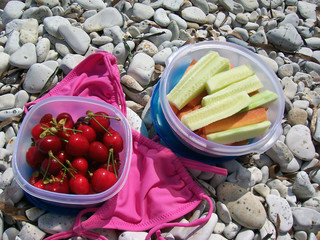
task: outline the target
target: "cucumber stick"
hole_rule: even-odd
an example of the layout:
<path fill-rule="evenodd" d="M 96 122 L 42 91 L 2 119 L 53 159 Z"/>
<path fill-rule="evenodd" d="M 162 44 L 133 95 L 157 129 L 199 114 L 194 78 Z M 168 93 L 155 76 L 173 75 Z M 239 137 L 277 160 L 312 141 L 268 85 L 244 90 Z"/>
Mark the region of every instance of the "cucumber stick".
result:
<path fill-rule="evenodd" d="M 221 90 L 211 94 L 204 97 L 201 102 L 202 106 L 207 106 L 228 96 L 229 96 L 233 95 L 242 91 L 244 91 L 248 93 L 255 91 L 263 87 L 263 85 L 258 77 L 255 74 L 251 76 L 238 82 L 232 84 L 222 89 Z"/>
<path fill-rule="evenodd" d="M 250 76 L 256 73 L 254 71 L 252 68 L 249 64 L 244 64 L 246 65 L 241 65 L 237 67 L 235 67 L 227 71 L 222 72 L 215 75 L 208 80 L 206 84 L 206 89 L 208 94 L 210 94 L 222 89 L 227 86 L 233 83 L 237 82 Z"/>
<path fill-rule="evenodd" d="M 246 92 L 243 91 L 224 98 L 211 104 L 193 111 L 185 115 L 181 119 L 182 123 L 188 127 L 192 131 L 196 130 L 207 125 L 211 123 L 222 119 L 230 116 L 238 112 L 242 109 L 247 106 L 251 103 L 251 99 Z"/>
<path fill-rule="evenodd" d="M 205 88 L 206 81 L 212 76 L 220 72 L 228 70 L 230 66 L 230 63 L 228 59 L 218 56 L 213 52 L 208 54 L 214 57 L 205 56 L 206 60 L 201 59 L 192 67 L 190 71 L 185 74 L 179 82 L 170 92 L 167 96 L 169 102 L 175 106 L 179 109 L 183 108 L 186 104 L 203 91 Z"/>
<path fill-rule="evenodd" d="M 277 94 L 273 92 L 268 90 L 264 90 L 252 96 L 251 97 L 252 101 L 248 106 L 241 110 L 241 112 L 247 111 L 258 107 L 266 107 L 271 105 L 278 99 L 278 95 Z"/>
<path fill-rule="evenodd" d="M 210 141 L 221 144 L 228 144 L 256 137 L 261 136 L 267 131 L 271 124 L 270 120 L 242 127 L 223 131 L 206 135 L 206 138 Z"/>

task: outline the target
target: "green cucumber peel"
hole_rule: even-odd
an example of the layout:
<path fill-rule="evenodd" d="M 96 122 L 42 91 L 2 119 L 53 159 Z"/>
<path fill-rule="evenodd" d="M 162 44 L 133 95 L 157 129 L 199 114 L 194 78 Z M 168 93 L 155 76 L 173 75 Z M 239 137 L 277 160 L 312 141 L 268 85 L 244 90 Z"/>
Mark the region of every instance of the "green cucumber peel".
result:
<path fill-rule="evenodd" d="M 207 140 L 220 144 L 228 144 L 257 137 L 264 135 L 265 133 L 269 128 L 272 122 L 268 121 L 264 121 L 264 122 L 257 123 L 242 127 L 228 130 L 210 134 L 206 135 Z"/>
<path fill-rule="evenodd" d="M 269 90 L 264 90 L 252 96 L 251 95 L 252 102 L 246 107 L 239 112 L 241 112 L 248 111 L 255 108 L 260 107 L 267 107 L 271 105 L 278 99 L 278 95 L 275 93 Z"/>
<path fill-rule="evenodd" d="M 222 72 L 215 75 L 208 80 L 206 84 L 206 89 L 208 94 L 210 94 L 218 91 L 234 83 L 244 79 L 255 74 L 255 73 L 252 67 L 248 64 L 244 64 L 233 68 L 227 71 Z"/>
<path fill-rule="evenodd" d="M 202 106 L 206 106 L 209 105 L 226 97 L 233 95 L 242 91 L 245 91 L 246 93 L 250 93 L 260 89 L 264 86 L 256 74 L 251 76 L 238 82 L 232 84 L 226 87 L 221 90 L 211 94 L 204 97 L 203 98 L 201 102 Z"/>
<path fill-rule="evenodd" d="M 202 107 L 189 113 L 185 115 L 181 118 L 182 123 L 186 126 L 192 131 L 196 130 L 207 125 L 211 123 L 228 117 L 238 112 L 247 106 L 251 103 L 251 99 L 247 93 L 243 91 L 230 96 L 224 98 L 214 103 L 204 107 Z"/>
<path fill-rule="evenodd" d="M 175 88 L 167 95 L 168 101 L 179 109 L 181 109 L 189 102 L 200 93 L 205 90 L 205 85 L 207 80 L 212 76 L 220 72 L 228 70 L 230 67 L 230 63 L 228 59 L 218 56 L 211 61 L 204 67 L 201 68 L 201 70 L 193 72 L 194 73 L 187 76 L 189 76 L 187 80 L 181 79 L 185 82 L 177 88 Z M 191 70 L 196 67 L 196 65 L 191 68 Z"/>

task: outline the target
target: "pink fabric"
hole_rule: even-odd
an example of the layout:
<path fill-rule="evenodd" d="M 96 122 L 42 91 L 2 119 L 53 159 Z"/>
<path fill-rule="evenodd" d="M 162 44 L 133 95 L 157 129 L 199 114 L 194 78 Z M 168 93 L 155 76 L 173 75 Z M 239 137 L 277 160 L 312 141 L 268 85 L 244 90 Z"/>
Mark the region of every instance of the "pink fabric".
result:
<path fill-rule="evenodd" d="M 120 82 L 120 76 L 115 56 L 107 52 L 96 52 L 98 53 L 91 54 L 80 63 L 60 82 L 44 96 L 32 102 L 25 105 L 25 112 L 27 112 L 29 107 L 45 98 L 57 95 L 89 97 L 107 102 L 120 109 L 126 117 L 126 105 L 123 91 Z"/>
<path fill-rule="evenodd" d="M 74 236 L 83 236 L 93 239 L 108 239 L 89 230 L 96 228 L 103 228 L 133 231 L 143 231 L 150 230 L 146 239 L 150 239 L 154 232 L 162 240 L 160 229 L 167 227 L 180 226 L 184 227 L 205 224 L 209 219 L 213 210 L 213 205 L 211 200 L 192 178 L 185 167 L 226 175 L 227 170 L 208 165 L 192 160 L 176 156 L 171 150 L 143 136 L 133 129 L 133 150 L 132 159 L 127 181 L 118 194 L 104 203 L 101 207 L 85 209 L 79 213 L 72 230 L 56 234 L 47 238 L 48 240 L 57 239 L 64 239 Z M 25 106 L 26 113 L 29 107 L 47 97 L 58 95 L 68 95 L 95 98 L 109 103 L 118 108 L 126 115 L 126 107 L 124 95 L 120 83 L 120 77 L 115 56 L 106 52 L 99 52 L 90 55 L 71 71 L 60 83 L 41 98 Z M 195 209 L 202 200 L 207 200 L 210 208 L 207 216 L 187 224 L 170 222 L 185 215 Z M 94 213 L 85 221 L 81 223 L 81 217 L 88 213 Z"/>

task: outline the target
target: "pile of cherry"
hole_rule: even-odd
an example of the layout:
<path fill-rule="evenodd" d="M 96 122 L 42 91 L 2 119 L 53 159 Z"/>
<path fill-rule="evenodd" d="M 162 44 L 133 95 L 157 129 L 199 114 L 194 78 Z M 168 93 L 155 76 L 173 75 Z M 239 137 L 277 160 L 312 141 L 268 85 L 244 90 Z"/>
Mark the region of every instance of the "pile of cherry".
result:
<path fill-rule="evenodd" d="M 69 113 L 65 112 L 60 113 L 55 117 L 49 113 L 43 115 L 38 124 L 31 129 L 32 143 L 26 153 L 26 161 L 31 168 L 35 170 L 28 181 L 35 187 L 54 192 L 72 194 L 92 194 L 102 192 L 108 189 L 114 185 L 118 178 L 118 171 L 120 163 L 119 154 L 123 148 L 123 142 L 119 133 L 110 127 L 110 121 L 120 121 L 120 119 L 110 116 L 104 112 L 97 112 L 87 111 L 85 116 L 78 118 L 75 122 Z"/>

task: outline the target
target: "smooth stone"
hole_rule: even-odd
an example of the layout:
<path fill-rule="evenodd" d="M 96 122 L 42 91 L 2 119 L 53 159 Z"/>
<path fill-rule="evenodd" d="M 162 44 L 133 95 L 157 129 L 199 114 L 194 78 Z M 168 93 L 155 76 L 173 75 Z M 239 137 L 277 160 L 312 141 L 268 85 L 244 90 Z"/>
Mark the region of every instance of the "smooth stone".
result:
<path fill-rule="evenodd" d="M 2 95 L 0 95 L 0 110 L 3 110 L 13 108 L 15 105 L 15 98 L 13 94 L 9 93 Z"/>
<path fill-rule="evenodd" d="M 308 207 L 316 209 L 319 209 L 320 205 L 320 197 L 315 197 L 317 196 L 313 197 L 305 201 L 302 206 L 304 207 Z"/>
<path fill-rule="evenodd" d="M 293 66 L 290 64 L 283 64 L 285 65 L 281 65 L 278 70 L 278 75 L 280 78 L 289 77 L 293 75 Z"/>
<path fill-rule="evenodd" d="M 248 229 L 241 229 L 237 235 L 235 239 L 236 240 L 253 240 L 254 238 L 254 232 L 252 230 Z"/>
<path fill-rule="evenodd" d="M 123 36 L 124 38 L 123 34 L 124 35 L 120 27 L 116 25 L 117 26 L 107 27 L 109 28 L 104 28 L 103 32 L 105 36 L 107 36 L 113 39 L 113 43 L 116 45 L 122 42 L 123 42 Z"/>
<path fill-rule="evenodd" d="M 76 66 L 83 60 L 85 59 L 85 57 L 81 55 L 77 54 L 67 54 L 62 60 L 60 65 L 60 69 L 66 74 L 67 74 Z"/>
<path fill-rule="evenodd" d="M 208 14 L 210 10 L 209 11 L 209 6 L 208 1 L 204 0 L 191 0 L 193 6 L 200 8 L 206 15 Z"/>
<path fill-rule="evenodd" d="M 47 233 L 54 234 L 60 232 L 71 230 L 73 226 L 75 219 L 76 216 L 65 215 L 61 215 L 49 212 L 47 212 L 39 217 L 37 223 L 38 221 L 38 227 Z"/>
<path fill-rule="evenodd" d="M 14 134 L 14 136 L 10 138 L 8 142 L 7 141 L 6 149 L 8 153 L 12 154 L 14 149 L 14 145 L 16 140 L 16 136 Z M 12 178 L 11 182 L 13 180 Z"/>
<path fill-rule="evenodd" d="M 113 55 L 117 58 L 117 63 L 120 64 L 124 64 L 127 59 L 128 55 L 129 55 L 129 51 L 128 50 L 125 46 L 123 42 L 122 42 L 117 45 L 116 45 L 112 51 Z M 127 41 L 128 46 L 129 46 L 131 52 L 134 49 L 135 45 L 136 44 L 132 41 Z"/>
<path fill-rule="evenodd" d="M 278 179 L 272 179 L 267 182 L 268 187 L 272 190 L 277 190 L 282 198 L 286 198 L 286 197 L 288 193 L 288 188 L 283 182 Z"/>
<path fill-rule="evenodd" d="M 233 13 L 234 14 L 242 13 L 244 12 L 244 8 L 241 4 L 236 2 L 237 1 L 229 0 L 218 0 L 219 4 L 224 7 L 229 11 Z"/>
<path fill-rule="evenodd" d="M 293 223 L 293 218 L 292 214 L 291 209 L 288 203 L 284 198 L 273 195 L 268 195 L 266 198 L 266 202 L 268 205 L 268 211 L 269 221 L 270 219 L 272 223 L 276 225 L 278 221 L 280 222 L 279 228 L 280 232 L 284 233 L 289 231 L 292 227 Z M 279 218 L 280 220 L 278 220 L 278 216 Z"/>
<path fill-rule="evenodd" d="M 253 188 L 253 190 L 260 194 L 261 196 L 266 197 L 270 194 L 270 189 L 267 185 L 263 183 L 258 183 L 260 184 L 256 184 Z"/>
<path fill-rule="evenodd" d="M 154 67 L 155 63 L 152 57 L 144 53 L 137 53 L 132 59 L 132 60 L 128 68 L 127 73 L 129 75 L 136 79 L 142 86 L 144 86 L 148 85 L 151 79 L 151 77 L 154 71 Z"/>
<path fill-rule="evenodd" d="M 6 141 L 5 133 L 2 131 L 0 133 L 0 148 L 1 148 L 5 147 Z"/>
<path fill-rule="evenodd" d="M 168 57 L 172 54 L 172 52 L 171 48 L 164 48 L 153 56 L 153 61 L 154 59 L 155 64 L 159 64 L 164 66 L 166 65 L 166 61 Z"/>
<path fill-rule="evenodd" d="M 283 87 L 284 94 L 291 100 L 295 97 L 298 88 L 298 84 L 292 80 L 292 79 L 288 77 L 284 77 L 281 82 Z"/>
<path fill-rule="evenodd" d="M 51 17 L 53 14 L 51 10 L 48 6 L 42 5 L 43 6 L 35 7 L 31 7 L 27 9 L 23 12 L 22 19 L 35 19 L 39 22 L 37 23 L 42 23 L 45 18 L 47 17 Z"/>
<path fill-rule="evenodd" d="M 63 40 L 59 40 L 55 42 L 54 47 L 55 45 L 55 50 L 63 57 L 64 57 L 69 54 L 73 54 L 74 53 L 73 49 L 69 46 L 67 42 Z"/>
<path fill-rule="evenodd" d="M 320 48 L 320 39 L 317 37 L 313 37 L 305 39 L 306 43 L 308 47 L 314 50 L 319 50 Z"/>
<path fill-rule="evenodd" d="M 127 108 L 127 118 L 130 126 L 137 131 L 140 132 L 143 136 L 148 137 L 148 131 L 143 121 L 142 120 L 134 111 L 129 108 Z"/>
<path fill-rule="evenodd" d="M 267 44 L 268 42 L 264 29 L 262 29 L 255 32 L 255 33 L 250 36 L 249 41 L 249 42 L 253 43 L 262 44 Z"/>
<path fill-rule="evenodd" d="M 2 20 L 2 24 L 5 25 L 14 19 L 18 19 L 22 16 L 24 8 L 25 8 L 25 3 L 24 3 L 20 1 L 15 1 L 9 1 L 6 5 L 1 16 Z"/>
<path fill-rule="evenodd" d="M 232 220 L 230 213 L 226 205 L 223 203 L 219 201 L 216 202 L 217 213 L 220 220 L 227 224 L 229 224 Z"/>
<path fill-rule="evenodd" d="M 219 234 L 211 234 L 208 240 L 226 240 L 228 239 Z"/>
<path fill-rule="evenodd" d="M 17 228 L 13 227 L 10 227 L 8 228 L 4 231 L 2 236 L 2 240 L 14 240 L 19 233 L 19 230 Z"/>
<path fill-rule="evenodd" d="M 296 27 L 299 25 L 299 16 L 294 12 L 287 14 L 285 17 L 279 24 L 280 26 L 290 23 L 288 24 L 292 24 L 295 28 Z"/>
<path fill-rule="evenodd" d="M 293 103 L 293 107 L 295 108 L 304 109 L 302 110 L 307 110 L 309 106 L 309 104 L 310 104 L 308 100 L 295 100 Z"/>
<path fill-rule="evenodd" d="M 24 106 L 29 100 L 29 94 L 24 90 L 19 90 L 15 95 L 15 103 L 14 107 L 19 108 L 24 108 Z"/>
<path fill-rule="evenodd" d="M 317 5 L 315 4 L 303 1 L 298 1 L 297 5 L 298 9 L 298 11 L 302 17 L 306 19 L 310 18 L 314 20 L 316 20 L 317 19 L 316 10 Z"/>
<path fill-rule="evenodd" d="M 105 3 L 101 0 L 75 0 L 76 4 L 77 3 L 82 7 L 87 10 L 95 10 L 99 11 L 105 8 L 106 7 Z"/>
<path fill-rule="evenodd" d="M 225 181 L 227 178 L 227 176 L 225 176 L 218 174 L 214 174 L 214 175 L 210 181 L 210 185 L 214 188 L 215 188 L 220 184 L 224 182 L 225 182 Z"/>
<path fill-rule="evenodd" d="M 317 211 L 313 209 L 305 207 L 292 207 L 292 212 L 294 220 L 293 229 L 296 231 L 317 232 L 320 230 L 320 213 Z"/>
<path fill-rule="evenodd" d="M 3 189 L 4 189 L 10 185 L 14 178 L 13 171 L 14 170 L 10 167 L 6 169 L 0 176 L 0 188 Z M 10 154 L 12 154 L 11 152 Z"/>
<path fill-rule="evenodd" d="M 170 21 L 169 17 L 168 16 L 166 11 L 162 8 L 158 8 L 155 12 L 153 17 L 155 22 L 160 26 L 163 27 L 167 27 L 169 25 Z"/>
<path fill-rule="evenodd" d="M 186 8 L 181 11 L 181 16 L 184 20 L 201 24 L 204 24 L 206 21 L 206 16 L 204 12 L 199 8 L 191 6 L 191 7 Z"/>
<path fill-rule="evenodd" d="M 133 7 L 132 8 L 132 19 L 136 20 L 137 21 L 141 21 L 150 19 L 154 16 L 155 12 L 153 8 L 150 6 L 146 4 L 140 3 L 134 3 Z"/>
<path fill-rule="evenodd" d="M 218 15 L 217 13 L 216 18 L 214 22 L 214 26 L 218 28 L 221 26 L 226 17 L 226 14 L 223 12 L 218 12 Z"/>
<path fill-rule="evenodd" d="M 0 111 L 0 121 L 3 121 L 9 118 L 13 117 L 17 117 L 23 113 L 23 109 L 19 108 L 11 108 L 13 109 L 4 110 Z"/>
<path fill-rule="evenodd" d="M 176 22 L 180 30 L 181 29 L 185 29 L 183 30 L 187 29 L 187 22 L 182 18 L 178 15 L 173 13 L 169 13 L 168 15 L 169 19 Z"/>
<path fill-rule="evenodd" d="M 111 27 L 114 26 L 120 26 L 120 27 L 124 24 L 123 19 L 121 13 L 116 9 L 111 7 L 107 7 L 100 11 L 96 14 L 91 17 L 87 18 L 83 24 L 83 29 L 87 32 L 97 32 L 101 31 L 105 28 Z"/>
<path fill-rule="evenodd" d="M 248 23 L 249 19 L 248 15 L 243 13 L 240 13 L 236 14 L 235 20 L 241 24 L 245 24 L 244 25 Z"/>
<path fill-rule="evenodd" d="M 158 53 L 158 49 L 155 44 L 148 40 L 144 40 L 137 46 L 136 51 L 137 52 L 143 52 L 152 57 L 157 53 Z"/>
<path fill-rule="evenodd" d="M 163 33 L 162 34 L 154 36 L 149 37 L 148 39 L 152 42 L 158 47 L 163 43 L 167 41 L 170 41 L 172 37 L 172 32 L 170 30 L 166 29 L 161 29 L 153 27 L 150 30 L 150 34 L 161 33 Z"/>
<path fill-rule="evenodd" d="M 186 237 L 190 240 L 205 240 L 209 238 L 212 233 L 214 228 L 218 221 L 218 216 L 214 213 L 213 213 L 210 218 L 205 224 L 195 227 L 185 228 L 186 232 L 188 233 Z M 201 216 L 201 218 L 203 217 L 205 216 Z"/>
<path fill-rule="evenodd" d="M 220 220 L 219 219 L 213 231 L 213 233 L 218 234 L 222 234 L 225 228 L 225 223 L 224 223 Z"/>
<path fill-rule="evenodd" d="M 16 51 L 10 56 L 9 61 L 11 65 L 24 69 L 28 69 L 31 65 L 37 62 L 36 49 L 35 45 L 31 43 L 25 43 L 21 48 Z"/>
<path fill-rule="evenodd" d="M 128 75 L 125 75 L 121 77 L 121 84 L 123 84 L 129 88 L 133 89 L 137 91 L 143 91 L 144 88 L 132 77 Z"/>
<path fill-rule="evenodd" d="M 283 51 L 287 51 L 290 52 L 298 50 L 303 44 L 302 38 L 301 37 L 295 28 L 292 24 L 287 24 L 285 25 L 278 27 L 280 28 L 270 30 L 266 33 L 268 41 L 268 42 L 272 44 Z"/>
<path fill-rule="evenodd" d="M 71 26 L 72 25 L 60 25 L 58 28 L 59 33 L 62 37 L 75 52 L 79 54 L 85 54 L 89 46 L 91 40 L 89 36 L 85 31 L 80 28 Z"/>
<path fill-rule="evenodd" d="M 148 233 L 146 232 L 135 232 L 129 231 L 126 231 L 122 232 L 119 236 L 118 240 L 136 240 L 145 239 L 145 237 L 146 237 Z"/>
<path fill-rule="evenodd" d="M 37 62 L 39 63 L 44 62 L 49 52 L 50 48 L 50 41 L 49 39 L 44 37 L 44 38 L 39 39 L 36 45 Z"/>
<path fill-rule="evenodd" d="M 313 79 L 311 75 L 306 73 L 301 72 L 297 72 L 294 76 L 293 80 L 295 81 L 293 82 L 302 82 L 304 83 L 306 87 L 311 87 L 313 84 Z"/>
<path fill-rule="evenodd" d="M 32 236 L 31 240 L 32 239 L 42 239 L 46 236 L 46 232 L 45 232 L 41 230 L 36 226 L 32 224 L 25 222 L 23 226 L 16 237 L 16 239 L 30 239 L 30 236 Z"/>
<path fill-rule="evenodd" d="M 183 0 L 167 0 L 163 1 L 163 7 L 174 12 L 178 11 L 180 8 L 183 2 Z"/>
<path fill-rule="evenodd" d="M 289 111 L 288 114 L 287 119 L 288 117 L 288 122 L 290 125 L 305 124 L 306 121 L 308 117 L 308 115 L 306 111 L 300 108 L 295 108 L 295 107 Z"/>
<path fill-rule="evenodd" d="M 291 127 L 286 136 L 285 141 L 286 144 L 290 150 L 294 155 L 296 157 L 299 159 L 306 161 L 310 161 L 314 158 L 315 154 L 315 148 L 312 142 L 310 131 L 308 127 L 304 125 L 299 124 Z"/>
<path fill-rule="evenodd" d="M 275 0 L 271 1 L 267 0 L 259 0 L 259 5 L 261 9 L 262 7 L 268 9 L 274 9 L 281 5 L 283 2 L 283 0 Z"/>
<path fill-rule="evenodd" d="M 46 211 L 37 207 L 32 207 L 28 209 L 25 212 L 26 216 L 29 220 L 33 222 L 37 220 L 39 217 L 45 213 L 46 213 Z"/>
<path fill-rule="evenodd" d="M 11 55 L 21 47 L 20 44 L 20 33 L 18 31 L 14 30 L 12 30 L 12 32 L 8 35 L 8 39 L 4 48 L 4 53 Z"/>
<path fill-rule="evenodd" d="M 241 225 L 250 229 L 260 229 L 263 225 L 266 219 L 266 213 L 264 208 L 260 201 L 250 192 L 243 188 L 233 183 L 226 182 L 221 184 L 217 188 L 217 194 L 218 200 L 225 204 L 229 210 L 232 218 L 234 220 Z"/>
<path fill-rule="evenodd" d="M 310 61 L 306 61 L 303 65 L 303 67 L 302 65 L 303 69 L 307 72 L 311 72 L 314 71 L 318 74 L 320 74 L 320 64 Z"/>
<path fill-rule="evenodd" d="M 260 56 L 271 68 L 275 73 L 278 71 L 278 66 L 276 62 L 274 62 L 276 61 L 272 59 L 263 55 L 259 54 L 257 55 Z"/>
<path fill-rule="evenodd" d="M 276 236 L 277 232 L 275 227 L 269 219 L 266 219 L 266 220 L 262 228 L 259 229 L 260 237 L 259 235 L 260 239 L 262 239 L 266 238 L 272 240 L 276 240 Z"/>
<path fill-rule="evenodd" d="M 43 63 L 36 63 L 31 66 L 27 72 L 24 83 L 23 84 L 24 89 L 29 93 L 38 93 L 42 90 L 49 78 L 53 73 L 56 70 L 50 68 Z M 55 75 L 55 77 L 52 84 L 54 84 L 57 82 L 57 78 Z"/>
<path fill-rule="evenodd" d="M 297 240 L 307 240 L 308 236 L 306 232 L 304 231 L 296 231 L 294 234 L 294 238 Z"/>
<path fill-rule="evenodd" d="M 62 39 L 62 37 L 59 32 L 59 30 L 58 30 L 60 25 L 71 25 L 69 21 L 67 19 L 60 16 L 52 16 L 50 17 L 46 17 L 43 22 L 45 30 L 51 35 L 55 37 L 55 38 Z"/>
<path fill-rule="evenodd" d="M 317 141 L 318 142 L 320 142 L 320 111 L 318 111 L 317 116 L 315 130 L 313 137 L 313 139 Z"/>
<path fill-rule="evenodd" d="M 223 230 L 223 235 L 228 239 L 234 239 L 238 233 L 241 229 L 241 226 L 239 224 L 232 222 L 230 222 L 230 223 L 226 225 L 224 231 Z"/>
<path fill-rule="evenodd" d="M 23 44 L 30 42 L 31 43 L 36 44 L 38 40 L 38 21 L 35 19 L 26 19 L 22 24 L 20 30 L 20 43 Z"/>
<path fill-rule="evenodd" d="M 296 176 L 295 180 L 292 187 L 293 192 L 299 200 L 300 199 L 305 200 L 314 196 L 315 192 L 315 190 L 313 186 L 310 181 L 308 174 L 304 171 L 299 171 Z"/>
<path fill-rule="evenodd" d="M 112 43 L 113 39 L 111 37 L 107 36 L 99 36 L 94 38 L 93 37 L 92 42 L 95 46 L 96 45 L 100 46 L 103 45 L 110 43 Z"/>
<path fill-rule="evenodd" d="M 244 8 L 244 11 L 252 12 L 253 11 L 259 7 L 259 4 L 257 0 L 237 0 L 236 2 L 240 3 Z"/>
<path fill-rule="evenodd" d="M 9 66 L 9 61 L 10 55 L 4 52 L 0 52 L 0 76 L 5 72 L 8 70 Z"/>

